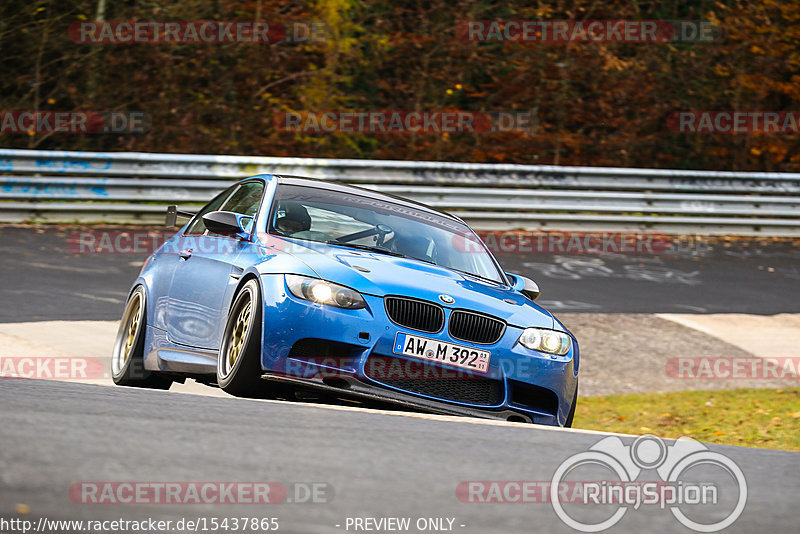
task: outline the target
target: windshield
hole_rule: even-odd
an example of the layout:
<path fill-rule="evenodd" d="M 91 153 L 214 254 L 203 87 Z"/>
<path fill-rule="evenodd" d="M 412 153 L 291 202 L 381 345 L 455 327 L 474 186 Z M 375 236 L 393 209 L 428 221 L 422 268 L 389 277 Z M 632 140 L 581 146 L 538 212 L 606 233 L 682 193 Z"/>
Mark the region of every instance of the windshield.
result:
<path fill-rule="evenodd" d="M 346 192 L 332 191 L 310 187 L 280 184 L 276 193 L 270 224 L 270 233 L 298 239 L 372 251 L 411 258 L 445 267 L 501 284 L 503 278 L 492 257 L 479 239 L 467 225 L 447 217 L 401 204 Z"/>

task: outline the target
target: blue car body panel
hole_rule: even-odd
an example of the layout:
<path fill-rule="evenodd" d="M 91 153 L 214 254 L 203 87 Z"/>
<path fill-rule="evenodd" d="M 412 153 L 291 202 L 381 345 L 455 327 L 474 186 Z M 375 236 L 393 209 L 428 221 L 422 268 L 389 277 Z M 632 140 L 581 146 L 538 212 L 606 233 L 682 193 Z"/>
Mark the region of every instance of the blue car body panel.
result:
<path fill-rule="evenodd" d="M 213 378 L 223 329 L 237 288 L 247 279 L 258 279 L 262 298 L 262 368 L 266 377 L 315 388 L 322 388 L 426 410 L 564 425 L 577 389 L 579 346 L 573 335 L 547 311 L 504 283 L 494 283 L 422 261 L 268 234 L 267 223 L 279 176 L 261 175 L 246 180 L 262 180 L 267 187 L 249 238 L 185 235 L 186 225 L 149 257 L 132 287 L 143 286 L 147 294 L 147 325 L 145 341 L 145 369 Z M 491 404 L 455 401 L 404 387 L 405 382 L 377 379 L 365 370 L 380 357 L 399 365 L 420 363 L 419 359 L 395 353 L 394 344 L 398 332 L 491 352 L 488 371 L 474 378 L 489 381 L 502 390 Z M 453 310 L 464 309 L 496 317 L 508 324 L 501 338 L 494 344 L 475 344 L 452 338 L 446 326 L 438 332 L 421 332 L 398 326 L 388 317 L 383 299 L 390 294 L 436 303 L 444 309 L 446 325 Z M 298 299 L 287 289 L 285 274 L 295 274 L 324 279 L 359 291 L 367 304 L 363 309 L 343 309 Z M 529 350 L 517 341 L 526 326 L 565 331 L 573 340 L 568 354 L 559 356 Z M 329 346 L 328 354 L 292 353 L 304 343 L 308 346 Z M 454 304 L 443 304 L 439 297 L 442 293 L 453 297 Z M 449 366 L 425 362 L 446 372 Z"/>

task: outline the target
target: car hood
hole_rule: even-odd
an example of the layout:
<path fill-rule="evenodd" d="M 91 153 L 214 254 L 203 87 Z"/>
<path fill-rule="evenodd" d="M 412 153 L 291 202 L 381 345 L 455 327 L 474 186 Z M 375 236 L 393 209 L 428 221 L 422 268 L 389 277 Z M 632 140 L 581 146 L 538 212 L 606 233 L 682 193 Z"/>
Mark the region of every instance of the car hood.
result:
<path fill-rule="evenodd" d="M 411 259 L 312 242 L 285 240 L 291 247 L 276 246 L 299 260 L 316 272 L 320 278 L 352 288 L 362 293 L 382 297 L 386 295 L 401 295 L 436 302 L 453 309 L 467 309 L 496 316 L 515 326 L 553 328 L 555 323 L 551 314 L 522 295 L 509 288 L 473 277 L 442 267 Z M 442 304 L 439 295 L 448 295 L 456 301 L 451 304 Z"/>

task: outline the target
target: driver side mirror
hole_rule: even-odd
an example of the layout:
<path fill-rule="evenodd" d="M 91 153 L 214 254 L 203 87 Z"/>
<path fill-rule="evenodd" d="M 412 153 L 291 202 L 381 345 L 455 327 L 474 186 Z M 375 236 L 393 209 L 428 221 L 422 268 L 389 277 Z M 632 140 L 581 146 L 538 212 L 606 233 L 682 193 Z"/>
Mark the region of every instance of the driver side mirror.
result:
<path fill-rule="evenodd" d="M 540 290 L 538 284 L 531 279 L 520 275 L 510 273 L 506 273 L 512 282 L 514 290 L 522 294 L 532 301 L 535 301 L 540 295 Z"/>
<path fill-rule="evenodd" d="M 242 237 L 247 234 L 253 218 L 228 211 L 213 211 L 203 215 L 202 218 L 205 225 L 208 230 L 214 233 L 227 236 L 238 236 Z"/>

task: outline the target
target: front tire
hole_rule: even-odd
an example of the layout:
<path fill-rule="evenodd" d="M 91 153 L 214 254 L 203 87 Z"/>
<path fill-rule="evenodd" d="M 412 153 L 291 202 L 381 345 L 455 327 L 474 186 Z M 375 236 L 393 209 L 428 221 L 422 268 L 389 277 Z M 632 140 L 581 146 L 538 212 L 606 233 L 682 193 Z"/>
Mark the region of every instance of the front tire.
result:
<path fill-rule="evenodd" d="M 224 331 L 217 364 L 217 382 L 220 388 L 233 396 L 248 397 L 256 396 L 263 385 L 261 363 L 261 332 L 262 310 L 259 284 L 254 278 L 244 284 L 234 299 Z"/>
<path fill-rule="evenodd" d="M 143 286 L 137 286 L 129 298 L 119 326 L 111 361 L 112 378 L 115 384 L 123 386 L 139 387 L 155 389 L 169 389 L 173 381 L 160 375 L 144 369 L 144 352 L 146 321 L 146 293 Z"/>

